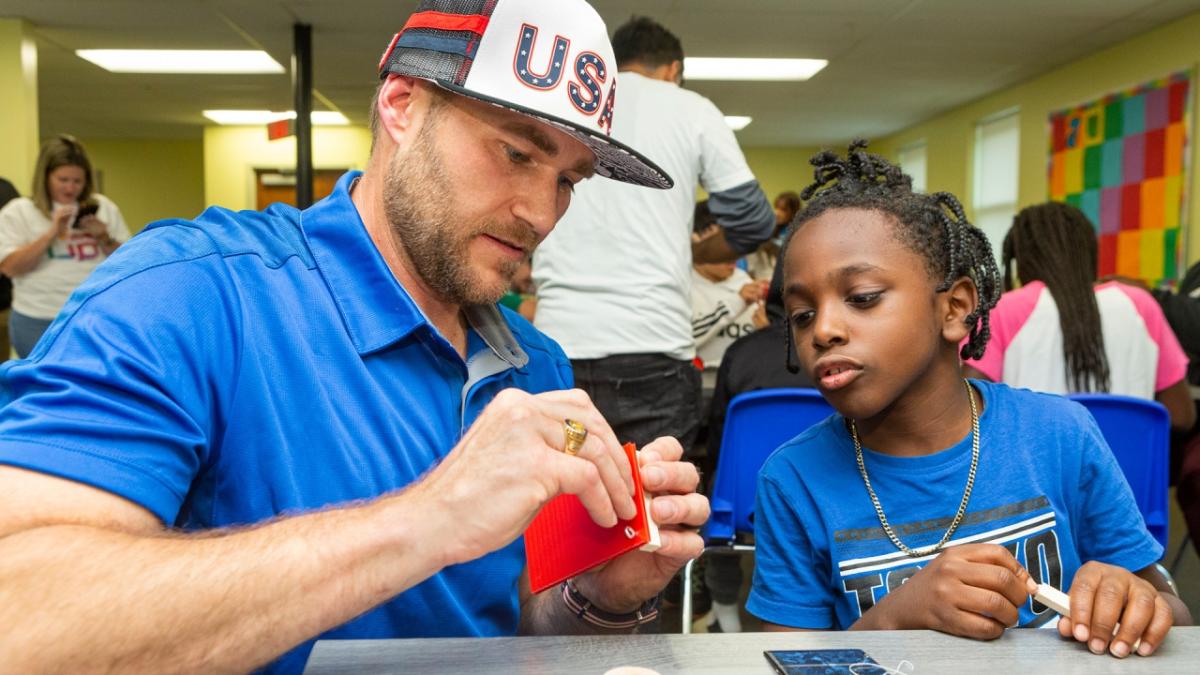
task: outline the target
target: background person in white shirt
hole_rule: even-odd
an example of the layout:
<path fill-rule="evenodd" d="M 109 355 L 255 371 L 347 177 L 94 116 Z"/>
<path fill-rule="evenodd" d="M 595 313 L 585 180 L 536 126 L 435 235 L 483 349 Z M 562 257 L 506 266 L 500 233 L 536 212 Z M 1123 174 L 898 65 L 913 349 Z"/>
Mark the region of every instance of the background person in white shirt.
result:
<path fill-rule="evenodd" d="M 0 211 L 0 272 L 13 279 L 13 301 L 9 322 L 12 345 L 19 358 L 25 358 L 62 308 L 75 288 L 130 235 L 120 211 L 112 201 L 94 192 L 94 178 L 90 161 L 83 146 L 71 136 L 61 135 L 46 142 L 42 147 L 34 173 L 33 198 L 15 198 Z M 80 207 L 89 207 L 79 218 Z"/>
<path fill-rule="evenodd" d="M 693 336 L 698 357 L 703 366 L 703 383 L 705 392 L 711 392 L 715 385 L 717 371 L 726 350 L 738 339 L 768 325 L 764 303 L 768 282 L 755 280 L 732 262 L 694 263 L 691 294 L 693 311 L 692 318 Z M 696 229 L 701 232 L 707 231 L 712 218 L 706 201 L 697 204 L 695 211 Z"/>
<path fill-rule="evenodd" d="M 591 182 L 577 186 L 573 206 L 539 250 L 533 264 L 539 299 L 535 325 L 560 343 L 573 364 L 576 385 L 588 392 L 621 441 L 642 445 L 660 436 L 673 435 L 689 450 L 698 431 L 700 410 L 700 375 L 691 362 L 695 355 L 691 322 L 691 263 L 731 261 L 756 249 L 774 230 L 775 216 L 721 112 L 703 96 L 681 88 L 683 49 L 677 37 L 651 19 L 635 17 L 615 31 L 612 40 L 620 74 L 618 98 L 623 113 L 614 122 L 612 137 L 639 148 L 676 180 L 673 189 L 661 191 L 630 189 L 612 182 Z M 697 183 L 705 189 L 719 228 L 712 236 L 692 244 L 692 217 Z"/>

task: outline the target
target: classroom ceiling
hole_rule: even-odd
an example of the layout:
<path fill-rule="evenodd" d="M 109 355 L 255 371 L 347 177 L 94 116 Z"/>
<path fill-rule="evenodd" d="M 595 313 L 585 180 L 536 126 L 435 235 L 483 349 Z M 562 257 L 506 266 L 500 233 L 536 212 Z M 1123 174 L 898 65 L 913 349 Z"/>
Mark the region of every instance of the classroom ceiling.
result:
<path fill-rule="evenodd" d="M 611 30 L 635 13 L 654 17 L 679 35 L 689 56 L 807 57 L 828 59 L 831 65 L 807 83 L 693 82 L 687 85 L 712 99 L 727 115 L 751 115 L 755 121 L 737 136 L 745 146 L 810 146 L 843 142 L 855 136 L 880 137 L 1181 17 L 1200 10 L 1200 0 L 734 0 L 592 0 Z M 201 133 L 204 109 L 291 109 L 290 75 L 154 75 L 110 73 L 75 56 L 75 48 L 264 49 L 286 67 L 290 62 L 293 22 L 313 25 L 315 107 L 337 109 L 363 125 L 380 53 L 417 4 L 416 0 L 0 0 L 0 16 L 25 18 L 33 25 L 39 48 L 39 104 L 42 136 L 66 131 L 84 138 L 197 138 Z"/>

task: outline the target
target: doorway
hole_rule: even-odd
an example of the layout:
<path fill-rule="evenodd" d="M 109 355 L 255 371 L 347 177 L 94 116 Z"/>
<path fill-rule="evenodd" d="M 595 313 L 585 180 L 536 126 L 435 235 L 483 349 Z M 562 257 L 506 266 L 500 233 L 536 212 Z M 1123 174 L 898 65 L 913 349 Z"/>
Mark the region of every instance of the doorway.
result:
<path fill-rule="evenodd" d="M 280 202 L 296 206 L 296 180 L 295 171 L 291 169 L 255 169 L 256 179 L 256 209 L 262 210 L 274 203 Z M 340 168 L 336 169 L 314 169 L 313 190 L 314 203 L 331 194 L 337 181 L 348 169 Z"/>

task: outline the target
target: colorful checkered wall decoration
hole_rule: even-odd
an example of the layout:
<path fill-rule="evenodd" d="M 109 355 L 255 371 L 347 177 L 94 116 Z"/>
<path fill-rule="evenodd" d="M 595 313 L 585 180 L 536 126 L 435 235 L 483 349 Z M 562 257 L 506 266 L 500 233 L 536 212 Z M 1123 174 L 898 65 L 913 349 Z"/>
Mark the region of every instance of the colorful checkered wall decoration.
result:
<path fill-rule="evenodd" d="M 1178 279 L 1181 273 L 1190 103 L 1191 71 L 1186 71 L 1076 107 L 1051 114 L 1049 181 L 1051 200 L 1068 202 L 1084 211 L 1096 226 L 1099 243 L 1099 275 L 1118 274 L 1155 283 Z"/>

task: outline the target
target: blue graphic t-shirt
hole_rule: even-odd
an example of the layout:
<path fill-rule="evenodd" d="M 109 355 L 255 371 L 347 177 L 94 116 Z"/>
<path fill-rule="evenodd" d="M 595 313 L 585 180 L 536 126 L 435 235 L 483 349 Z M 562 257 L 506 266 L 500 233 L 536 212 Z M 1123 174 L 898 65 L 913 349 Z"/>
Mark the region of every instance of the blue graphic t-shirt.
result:
<path fill-rule="evenodd" d="M 1137 571 L 1159 561 L 1163 550 L 1147 531 L 1127 482 L 1091 415 L 1081 406 L 1065 398 L 972 380 L 986 405 L 980 418 L 980 459 L 966 515 L 948 545 L 991 542 L 1006 547 L 1036 580 L 1067 591 L 1081 563 L 1094 560 Z M 845 629 L 935 557 L 911 558 L 896 548 L 883 531 L 856 464 L 854 448 L 842 417 L 836 414 L 779 448 L 767 461 L 760 475 L 755 518 L 756 568 L 747 610 L 767 622 L 799 628 Z M 959 505 L 970 467 L 972 438 L 969 434 L 953 447 L 923 457 L 895 457 L 864 449 L 864 461 L 873 487 L 896 534 L 910 548 L 926 547 L 940 541 Z M 1032 598 L 1020 610 L 1020 626 L 1041 626 L 1057 616 Z"/>

